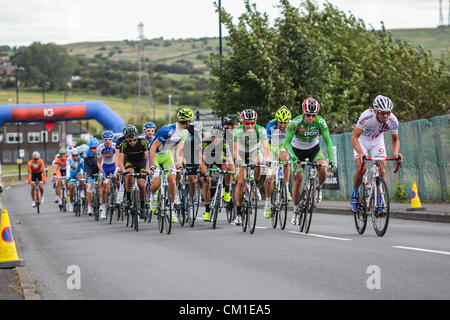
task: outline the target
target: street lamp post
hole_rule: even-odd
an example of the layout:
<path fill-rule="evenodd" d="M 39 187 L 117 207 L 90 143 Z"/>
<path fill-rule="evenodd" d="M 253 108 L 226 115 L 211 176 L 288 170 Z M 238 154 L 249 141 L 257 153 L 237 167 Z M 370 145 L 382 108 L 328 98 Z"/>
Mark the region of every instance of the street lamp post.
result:
<path fill-rule="evenodd" d="M 22 160 L 20 156 L 20 150 L 21 146 L 20 139 L 20 123 L 18 122 L 15 124 L 17 125 L 18 141 L 18 150 L 17 148 L 18 154 L 17 161 L 18 165 L 19 181 L 21 181 L 21 166 Z M 24 71 L 26 70 L 22 67 L 16 67 L 15 72 L 16 95 L 16 104 L 19 104 L 19 96 L 18 77 L 18 71 Z"/>
<path fill-rule="evenodd" d="M 222 15 L 221 10 L 222 12 L 221 0 L 219 0 L 218 5 L 219 3 L 219 44 L 220 58 L 222 58 L 222 34 L 221 19 Z"/>
<path fill-rule="evenodd" d="M 45 104 L 45 100 L 46 86 L 50 85 L 51 83 L 48 81 L 47 81 L 43 83 L 43 104 Z"/>
<path fill-rule="evenodd" d="M 169 103 L 169 123 L 171 123 L 171 100 L 172 96 L 170 95 L 168 95 Z"/>

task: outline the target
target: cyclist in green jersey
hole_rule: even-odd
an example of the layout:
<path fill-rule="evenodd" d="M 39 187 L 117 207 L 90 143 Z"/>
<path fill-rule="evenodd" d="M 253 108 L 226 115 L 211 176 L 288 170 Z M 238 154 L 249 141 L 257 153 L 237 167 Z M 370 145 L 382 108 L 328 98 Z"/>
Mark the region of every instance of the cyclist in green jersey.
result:
<path fill-rule="evenodd" d="M 320 109 L 319 103 L 316 99 L 309 97 L 303 101 L 302 106 L 303 114 L 293 119 L 287 129 L 287 134 L 284 141 L 284 146 L 291 156 L 294 163 L 294 168 L 298 166 L 298 163 L 307 159 L 310 161 L 316 161 L 322 164 L 326 164 L 326 158 L 319 145 L 319 136 L 322 135 L 326 144 L 330 165 L 335 170 L 336 168 L 334 162 L 334 150 L 326 121 L 322 117 L 317 115 Z M 294 206 L 294 213 L 292 223 L 297 224 L 296 218 L 300 210 L 299 206 L 300 198 L 300 191 L 303 175 L 303 168 L 299 167 L 294 174 L 294 181 L 292 190 Z M 319 182 L 317 198 L 317 202 L 321 202 L 321 187 L 327 177 L 327 170 L 323 167 L 319 167 Z"/>
<path fill-rule="evenodd" d="M 210 140 L 205 141 L 202 146 L 202 154 L 200 166 L 200 170 L 202 171 L 201 179 L 203 187 L 203 196 L 205 203 L 206 210 L 203 216 L 204 221 L 210 221 L 211 182 L 211 176 L 206 177 L 207 169 L 215 165 L 223 170 L 231 171 L 235 171 L 231 151 L 223 138 L 224 136 L 224 132 L 221 126 L 215 125 L 210 132 Z M 222 193 L 225 203 L 231 201 L 230 186 L 233 175 L 228 173 L 224 175 L 224 186 Z"/>
<path fill-rule="evenodd" d="M 243 125 L 236 127 L 233 132 L 234 140 L 234 145 L 233 152 L 235 161 L 239 164 L 243 162 L 246 164 L 263 164 L 264 159 L 270 167 L 271 157 L 267 135 L 265 128 L 256 124 L 257 114 L 253 109 L 246 109 L 241 112 L 241 117 L 243 121 Z M 245 181 L 246 177 L 246 172 L 245 168 L 239 168 L 238 177 L 238 181 L 236 187 L 236 200 L 237 212 L 235 222 L 238 226 L 241 222 L 241 206 L 243 198 Z M 261 175 L 261 167 L 256 167 L 254 177 L 257 184 Z M 266 203 L 271 196 L 270 190 L 265 187 Z M 261 200 L 261 196 L 257 187 L 258 200 Z M 267 175 L 271 176 L 271 169 L 267 170 Z"/>

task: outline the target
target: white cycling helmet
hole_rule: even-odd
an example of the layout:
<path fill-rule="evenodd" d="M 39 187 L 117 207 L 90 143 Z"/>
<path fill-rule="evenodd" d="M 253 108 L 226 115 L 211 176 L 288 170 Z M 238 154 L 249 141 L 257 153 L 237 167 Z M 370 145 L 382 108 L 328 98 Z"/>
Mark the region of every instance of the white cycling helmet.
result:
<path fill-rule="evenodd" d="M 393 102 L 387 97 L 380 95 L 379 95 L 374 99 L 373 104 L 374 109 L 380 112 L 391 112 L 393 108 Z"/>

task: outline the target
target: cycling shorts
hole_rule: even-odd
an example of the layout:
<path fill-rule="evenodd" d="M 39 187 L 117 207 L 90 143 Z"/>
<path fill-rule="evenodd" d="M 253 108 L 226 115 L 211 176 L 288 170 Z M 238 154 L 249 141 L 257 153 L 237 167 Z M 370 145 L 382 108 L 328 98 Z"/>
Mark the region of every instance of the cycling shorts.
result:
<path fill-rule="evenodd" d="M 125 170 L 126 169 L 132 168 L 136 174 L 137 173 L 142 172 L 146 170 L 146 163 L 145 158 L 143 161 L 136 163 L 126 162 L 125 166 Z M 146 178 L 141 178 L 144 179 Z"/>
<path fill-rule="evenodd" d="M 359 142 L 362 150 L 363 150 L 364 154 L 369 155 L 372 157 L 386 157 L 386 150 L 383 136 L 381 136 L 375 139 L 369 138 L 371 137 L 361 135 L 358 139 Z M 354 158 L 355 160 L 360 157 L 359 156 L 359 155 L 354 148 Z"/>
<path fill-rule="evenodd" d="M 283 145 L 280 145 L 276 146 L 270 145 L 270 149 L 272 160 L 279 160 L 281 152 L 287 152 L 287 151 Z"/>
<path fill-rule="evenodd" d="M 317 145 L 310 149 L 302 150 L 303 149 L 292 148 L 299 161 L 304 161 L 309 158 L 309 161 L 313 161 L 326 160 L 324 154 L 321 149 L 319 144 L 317 144 Z M 303 173 L 303 167 L 299 167 L 297 171 L 299 173 Z"/>
<path fill-rule="evenodd" d="M 170 173 L 171 175 L 176 173 L 175 168 L 175 163 L 172 156 L 172 152 L 168 154 L 160 153 L 155 156 L 155 165 L 157 168 L 161 168 L 166 171 L 169 171 L 169 175 Z M 159 173 L 157 170 L 154 175 L 155 177 L 159 177 Z"/>
<path fill-rule="evenodd" d="M 115 171 L 116 168 L 114 163 L 110 164 L 102 164 L 102 166 L 103 172 L 105 176 L 114 175 Z"/>
<path fill-rule="evenodd" d="M 40 173 L 31 173 L 31 181 L 42 182 L 43 180 L 42 176 L 42 172 L 38 172 Z"/>
<path fill-rule="evenodd" d="M 244 152 L 240 150 L 239 153 L 239 154 L 241 158 L 244 162 L 244 164 L 248 164 L 253 163 L 253 158 L 254 158 L 256 154 L 261 153 L 262 155 L 262 151 L 259 148 L 254 151 L 250 152 Z"/>
<path fill-rule="evenodd" d="M 185 165 L 185 168 L 188 176 L 193 175 L 197 175 L 197 170 L 199 169 L 199 165 L 193 164 L 188 164 L 190 165 Z"/>

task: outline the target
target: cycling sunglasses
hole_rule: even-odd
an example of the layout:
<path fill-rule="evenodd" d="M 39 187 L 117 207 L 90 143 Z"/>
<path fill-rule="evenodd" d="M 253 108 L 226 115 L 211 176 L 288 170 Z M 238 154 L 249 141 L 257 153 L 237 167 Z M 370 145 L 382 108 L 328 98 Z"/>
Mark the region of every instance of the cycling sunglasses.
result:
<path fill-rule="evenodd" d="M 155 129 L 146 129 L 145 132 L 155 132 Z"/>
<path fill-rule="evenodd" d="M 316 116 L 316 114 L 305 114 L 305 117 L 310 117 L 315 118 Z"/>
<path fill-rule="evenodd" d="M 243 121 L 243 124 L 247 126 L 254 125 L 256 124 L 256 121 L 249 122 L 245 121 Z"/>
<path fill-rule="evenodd" d="M 105 138 L 102 140 L 107 141 L 111 141 L 114 139 L 112 138 Z"/>
<path fill-rule="evenodd" d="M 385 115 L 389 115 L 392 113 L 389 111 L 386 112 L 378 111 L 378 113 L 384 116 Z"/>
<path fill-rule="evenodd" d="M 94 150 L 98 147 L 90 147 L 90 150 Z"/>
<path fill-rule="evenodd" d="M 130 138 L 125 139 L 129 142 L 133 142 L 137 141 L 137 138 L 132 138 L 128 139 Z"/>

